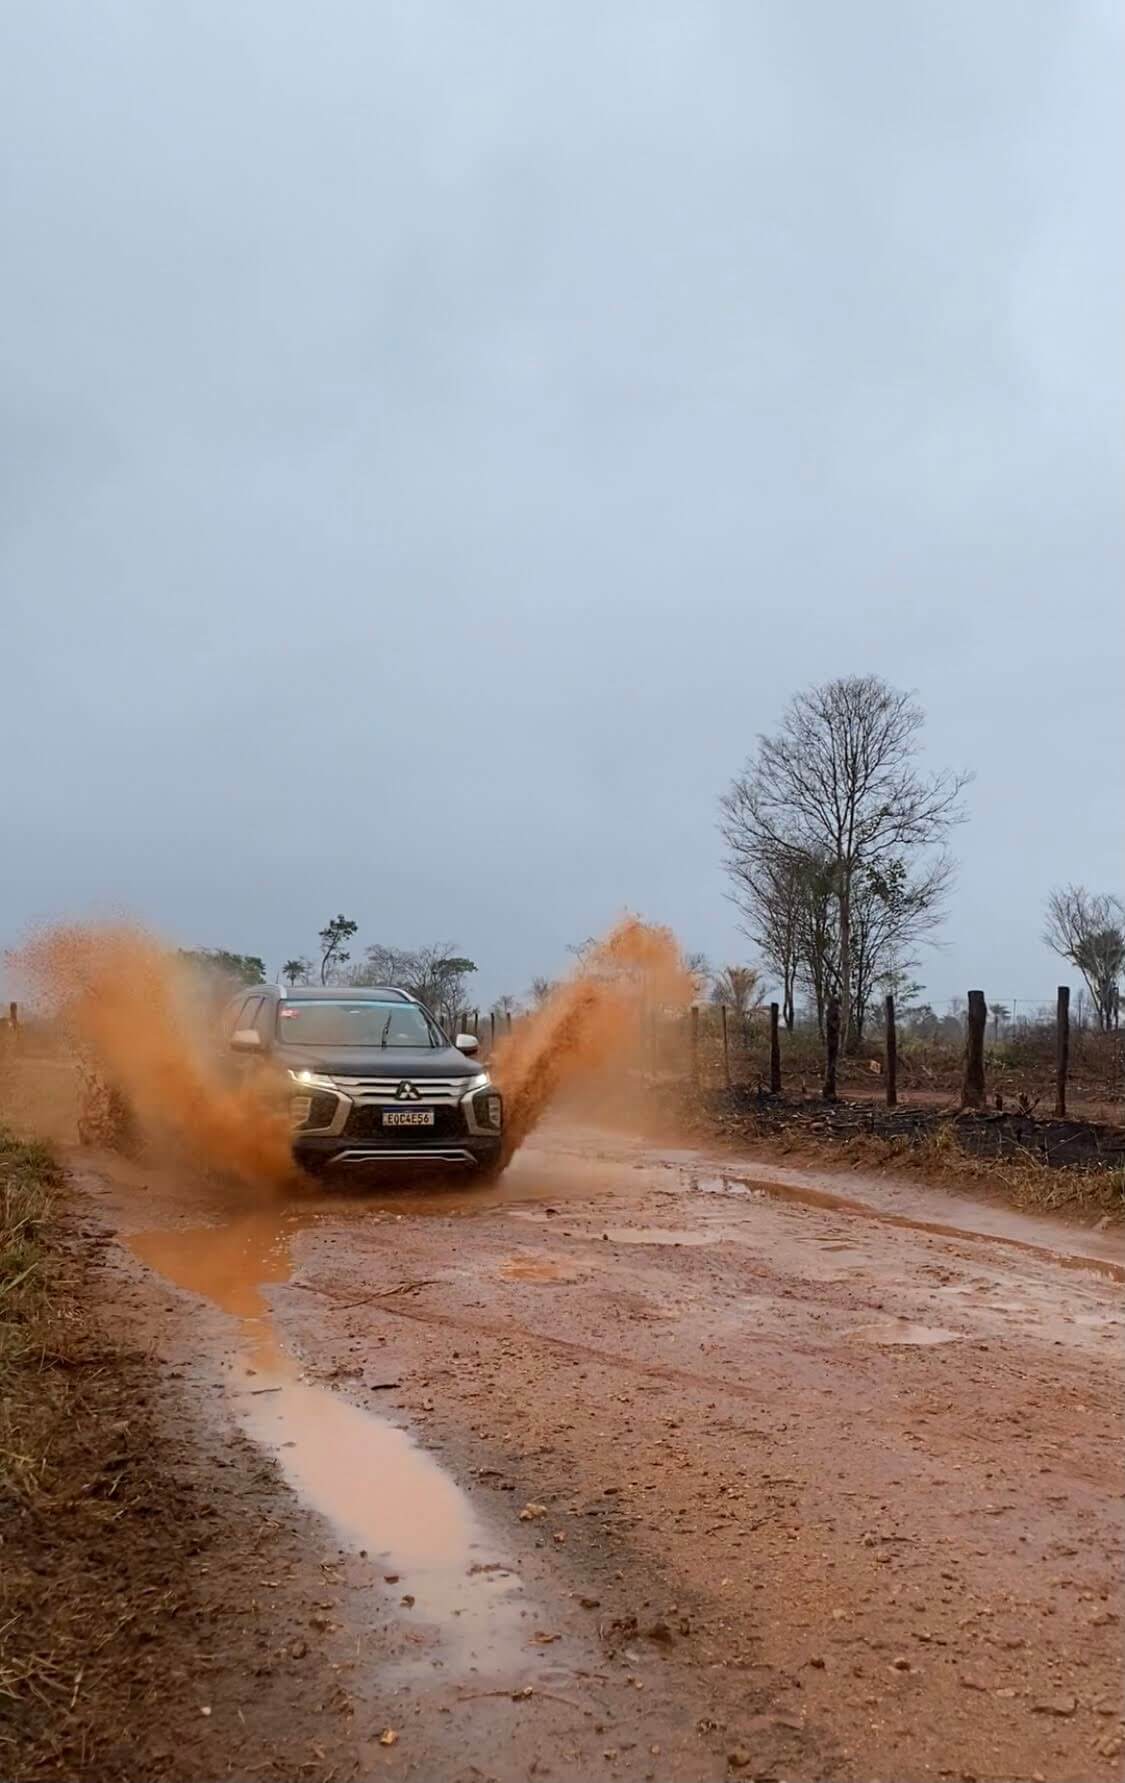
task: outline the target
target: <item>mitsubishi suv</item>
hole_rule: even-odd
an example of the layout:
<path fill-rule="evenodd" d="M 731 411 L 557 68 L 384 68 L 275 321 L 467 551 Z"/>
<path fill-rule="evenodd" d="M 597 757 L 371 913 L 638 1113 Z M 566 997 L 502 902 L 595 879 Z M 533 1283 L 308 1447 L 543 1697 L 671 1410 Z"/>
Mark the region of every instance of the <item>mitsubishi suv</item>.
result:
<path fill-rule="evenodd" d="M 310 1174 L 344 1174 L 348 1166 L 415 1164 L 464 1167 L 491 1174 L 503 1168 L 503 1106 L 501 1096 L 475 1058 L 478 1039 L 461 1033 L 452 1042 L 427 1009 L 406 991 L 394 987 L 318 988 L 256 985 L 229 1002 L 222 1021 L 223 1042 L 237 1065 L 257 1060 L 275 1067 L 288 1100 L 294 1160 Z"/>

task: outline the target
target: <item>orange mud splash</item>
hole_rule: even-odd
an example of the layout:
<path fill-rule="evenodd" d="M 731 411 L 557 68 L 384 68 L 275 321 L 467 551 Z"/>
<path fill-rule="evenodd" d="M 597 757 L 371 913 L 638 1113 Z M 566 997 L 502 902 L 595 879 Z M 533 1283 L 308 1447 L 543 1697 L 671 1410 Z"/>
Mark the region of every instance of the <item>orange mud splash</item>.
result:
<path fill-rule="evenodd" d="M 90 1058 L 98 1074 L 119 1091 L 146 1137 L 173 1142 L 193 1162 L 232 1173 L 249 1184 L 278 1183 L 292 1176 L 287 1122 L 265 1080 L 235 1086 L 222 1076 L 198 986 L 182 963 L 153 937 L 135 926 L 74 925 L 49 928 L 10 956 L 10 962 L 41 1003 L 56 1015 L 70 1040 Z"/>
<path fill-rule="evenodd" d="M 645 1052 L 647 1024 L 656 1013 L 687 1007 L 695 990 L 671 931 L 630 917 L 620 922 L 584 959 L 572 977 L 554 989 L 542 1008 L 521 1021 L 511 1036 L 497 1046 L 493 1072 L 505 1096 L 507 1155 L 516 1152 L 559 1095 L 593 1081 L 611 1066 L 619 1085 L 641 1068 Z"/>

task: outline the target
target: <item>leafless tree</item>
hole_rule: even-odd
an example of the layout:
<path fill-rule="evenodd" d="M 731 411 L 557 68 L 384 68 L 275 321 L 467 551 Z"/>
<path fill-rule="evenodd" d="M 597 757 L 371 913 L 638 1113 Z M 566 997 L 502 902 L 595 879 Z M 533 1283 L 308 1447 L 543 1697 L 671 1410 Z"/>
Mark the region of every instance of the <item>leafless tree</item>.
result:
<path fill-rule="evenodd" d="M 392 984 L 407 990 L 451 1028 L 465 1011 L 468 977 L 476 971 L 475 963 L 460 953 L 455 943 L 441 942 L 412 950 L 378 943 L 368 947 L 364 964 L 350 975 L 353 984 Z"/>
<path fill-rule="evenodd" d="M 776 976 L 782 991 L 781 1015 L 787 1029 L 793 1029 L 795 1017 L 795 993 L 800 967 L 800 928 L 805 897 L 805 862 L 793 851 L 768 848 L 732 851 L 727 863 L 732 885 L 729 895 L 743 917 L 742 930 L 760 951 L 763 962 Z"/>
<path fill-rule="evenodd" d="M 828 859 L 833 871 L 839 947 L 839 975 L 846 1037 L 854 1005 L 854 901 L 859 873 L 944 843 L 952 826 L 964 818 L 960 795 L 970 776 L 960 773 L 921 774 L 916 765 L 924 714 L 913 697 L 870 675 L 840 678 L 798 694 L 788 706 L 776 735 L 759 737 L 758 749 L 722 799 L 723 829 L 732 869 L 769 853 Z"/>
<path fill-rule="evenodd" d="M 1125 906 L 1116 895 L 1090 893 L 1085 887 L 1072 885 L 1049 894 L 1043 939 L 1052 950 L 1078 967 L 1089 990 L 1099 1028 L 1106 1033 L 1120 1024 L 1120 982 L 1125 970 Z"/>
<path fill-rule="evenodd" d="M 908 951 L 931 934 L 944 919 L 947 893 L 953 879 L 953 863 L 944 855 L 920 864 L 912 873 L 902 859 L 887 860 L 880 868 L 864 868 L 856 880 L 853 898 L 853 970 L 850 1029 L 857 1044 L 862 1038 L 876 985 L 892 976 L 902 985 L 909 970 L 919 963 Z"/>
<path fill-rule="evenodd" d="M 533 979 L 530 986 L 530 995 L 535 1006 L 540 1007 L 547 1001 L 554 988 L 553 980 L 540 976 Z M 567 951 L 575 951 L 573 948 Z"/>
<path fill-rule="evenodd" d="M 693 986 L 695 998 L 703 998 L 706 994 L 713 975 L 711 967 L 706 955 L 701 950 L 685 954 L 684 965 Z"/>

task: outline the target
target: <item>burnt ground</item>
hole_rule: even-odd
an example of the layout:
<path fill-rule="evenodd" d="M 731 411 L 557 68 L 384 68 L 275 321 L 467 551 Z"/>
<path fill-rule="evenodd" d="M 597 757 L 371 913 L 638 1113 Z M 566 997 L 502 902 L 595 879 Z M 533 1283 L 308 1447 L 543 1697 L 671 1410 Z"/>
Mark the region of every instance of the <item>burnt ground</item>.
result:
<path fill-rule="evenodd" d="M 56 1669 L 14 1718 L 20 1762 L 3 1774 L 97 1777 L 770 1778 L 1104 1782 L 1121 1775 L 1122 1249 L 1118 1238 L 920 1189 L 848 1180 L 848 1203 L 808 1174 L 555 1126 L 527 1148 L 498 1189 L 303 1196 L 250 1206 L 226 1187 L 78 1154 L 72 1159 L 81 1230 L 71 1228 L 90 1352 L 59 1439 L 56 1499 L 19 1532 L 21 1610 Z"/>
<path fill-rule="evenodd" d="M 1120 1169 L 1125 1163 L 1125 1127 L 1090 1120 L 1042 1118 L 1013 1109 L 961 1112 L 955 1104 L 906 1102 L 892 1109 L 869 1099 L 829 1102 L 813 1097 L 775 1096 L 746 1087 L 703 1091 L 696 1097 L 701 1113 L 729 1136 L 766 1137 L 783 1134 L 829 1141 L 848 1141 L 870 1135 L 905 1146 L 919 1146 L 948 1129 L 959 1147 L 972 1157 L 986 1160 L 1030 1162 L 1061 1170 L 1096 1171 Z"/>

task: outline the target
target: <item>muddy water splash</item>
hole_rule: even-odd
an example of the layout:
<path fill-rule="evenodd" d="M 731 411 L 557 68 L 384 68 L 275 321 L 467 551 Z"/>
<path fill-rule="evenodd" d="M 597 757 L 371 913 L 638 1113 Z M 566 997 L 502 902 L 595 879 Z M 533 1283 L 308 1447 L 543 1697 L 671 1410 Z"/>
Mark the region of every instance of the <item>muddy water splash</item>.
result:
<path fill-rule="evenodd" d="M 521 1022 L 512 1036 L 498 1046 L 492 1070 L 505 1095 L 508 1151 L 514 1154 L 560 1094 L 593 1078 L 611 1063 L 620 1083 L 643 1063 L 648 1019 L 655 1011 L 685 1008 L 695 990 L 671 931 L 630 917 L 623 920 L 587 955 L 571 977 L 555 988 L 542 1008 Z"/>
<path fill-rule="evenodd" d="M 171 1142 L 194 1162 L 232 1173 L 250 1184 L 279 1184 L 292 1174 L 286 1120 L 261 1083 L 232 1084 L 221 1074 L 196 984 L 182 962 L 152 936 L 136 926 L 56 926 L 37 935 L 9 957 L 11 965 L 39 1002 L 55 1014 L 73 1043 L 91 1060 L 98 1074 L 119 1091 L 145 1135 Z"/>

